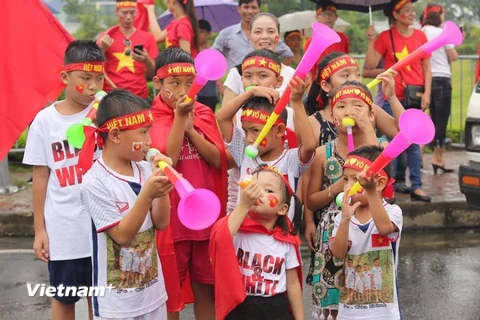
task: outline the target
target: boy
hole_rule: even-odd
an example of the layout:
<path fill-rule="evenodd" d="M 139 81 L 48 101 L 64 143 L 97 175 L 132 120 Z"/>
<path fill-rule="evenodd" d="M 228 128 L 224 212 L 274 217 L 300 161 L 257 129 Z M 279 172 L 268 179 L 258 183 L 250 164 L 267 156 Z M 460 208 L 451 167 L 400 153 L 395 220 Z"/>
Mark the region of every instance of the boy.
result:
<path fill-rule="evenodd" d="M 240 171 L 241 177 L 251 173 L 259 164 L 264 163 L 276 167 L 287 178 L 295 192 L 298 179 L 307 169 L 313 160 L 316 143 L 313 135 L 313 131 L 308 120 L 302 101 L 305 84 L 300 78 L 296 77 L 296 79 L 292 79 L 289 86 L 292 91 L 291 102 L 295 115 L 296 132 L 303 144 L 298 148 L 285 149 L 285 137 L 290 145 L 296 134 L 286 129 L 287 117 L 287 110 L 283 111 L 274 125 L 260 144 L 258 156 L 253 159 L 244 154 L 247 145 L 253 144 L 274 109 L 274 106 L 267 97 L 252 97 L 242 105 L 241 127 L 231 121 L 239 109 L 232 104 L 222 108 L 223 112 L 216 116 L 228 147 Z M 293 222 L 294 205 L 290 205 L 288 216 Z"/>
<path fill-rule="evenodd" d="M 84 172 L 77 166 L 79 150 L 70 146 L 66 138 L 66 132 L 70 125 L 78 123 L 83 120 L 90 109 L 89 105 L 94 99 L 94 94 L 103 88 L 104 81 L 103 68 L 104 56 L 101 50 L 93 41 L 80 40 L 70 43 L 65 52 L 64 67 L 60 75 L 62 81 L 66 86 L 66 99 L 53 104 L 39 112 L 30 126 L 23 163 L 33 165 L 33 189 L 34 223 L 35 232 L 34 249 L 37 258 L 48 263 L 50 285 L 56 287 L 62 284 L 67 287 L 91 286 L 91 258 L 89 242 L 91 226 L 90 219 L 81 206 L 80 195 L 80 186 Z M 75 305 L 79 297 L 69 294 L 64 296 L 55 296 L 52 302 L 52 319 L 74 319 Z M 91 315 L 91 304 L 89 298 L 89 311 Z M 99 156 L 98 150 L 95 157 Z"/>
<path fill-rule="evenodd" d="M 382 297 L 382 269 L 380 266 L 379 260 L 377 257 L 374 261 L 374 266 L 371 271 L 372 273 L 374 286 L 373 287 L 374 292 L 375 290 L 376 302 L 382 301 L 380 302 L 384 302 L 383 298 Z"/>
<path fill-rule="evenodd" d="M 186 95 L 196 75 L 192 57 L 182 49 L 173 47 L 163 51 L 156 59 L 156 74 L 153 81 L 159 93 L 155 98 L 151 109 L 154 119 L 152 130 L 152 146 L 163 152 L 171 158 L 177 171 L 196 188 L 204 188 L 212 191 L 218 196 L 222 205 L 221 215 L 224 216 L 226 201 L 226 157 L 225 146 L 211 109 L 193 100 L 188 101 Z M 208 253 L 211 228 L 200 230 L 189 230 L 178 220 L 177 209 L 181 197 L 174 191 L 169 195 L 172 204 L 171 227 L 157 236 L 159 249 L 169 248 L 160 253 L 167 281 L 166 285 L 169 296 L 168 309 L 171 313 L 169 317 L 177 318 L 186 300 L 179 292 L 179 286 L 190 285 L 193 292 L 196 317 L 200 319 L 211 319 L 215 317 L 213 284 L 215 279 Z"/>
<path fill-rule="evenodd" d="M 372 274 L 367 263 L 365 263 L 363 269 L 363 278 L 364 284 L 365 296 L 367 301 L 371 301 L 371 293 L 372 287 L 371 289 L 372 278 Z"/>
<path fill-rule="evenodd" d="M 140 261 L 141 249 L 155 239 L 155 230 L 164 229 L 169 224 L 170 214 L 170 203 L 168 194 L 172 189 L 172 185 L 157 166 L 159 160 L 168 161 L 171 165 L 171 160 L 162 155 L 151 157 L 151 164 L 143 160 L 151 142 L 149 132 L 153 119 L 149 110 L 149 104 L 143 99 L 124 90 L 116 89 L 102 99 L 98 109 L 96 121 L 98 137 L 103 143 L 103 155 L 93 165 L 85 176 L 81 192 L 82 205 L 91 217 L 93 224 L 92 241 L 94 286 L 99 287 L 113 286 L 114 290 L 106 290 L 104 296 L 94 296 L 94 314 L 100 319 L 110 318 L 123 319 L 166 319 L 166 302 L 167 298 L 160 261 L 155 257 L 153 266 L 155 278 L 147 282 L 142 281 L 140 274 Z M 132 268 L 133 280 L 129 287 L 119 288 L 119 278 L 120 270 L 115 262 L 118 254 L 117 248 L 135 244 L 135 251 Z"/>
<path fill-rule="evenodd" d="M 345 285 L 346 293 L 347 297 L 345 301 L 347 304 L 352 301 L 354 301 L 355 283 L 355 270 L 353 267 L 353 263 L 352 259 L 348 259 L 348 266 L 345 267 Z"/>
<path fill-rule="evenodd" d="M 358 266 L 361 261 L 369 261 L 373 255 L 377 257 L 381 256 L 386 263 L 381 267 L 388 272 L 392 285 L 388 289 L 390 298 L 381 304 L 369 304 L 363 301 L 362 308 L 353 308 L 345 304 L 345 298 L 340 300 L 338 319 L 356 319 L 360 318 L 371 319 L 400 319 L 397 290 L 396 289 L 396 273 L 398 257 L 398 248 L 403 220 L 401 208 L 396 205 L 390 205 L 383 200 L 381 196 L 382 191 L 390 182 L 391 164 L 375 176 L 368 176 L 365 171 L 371 166 L 373 161 L 381 154 L 382 150 L 379 146 L 366 146 L 349 153 L 343 168 L 344 191 L 346 195 L 357 179 L 364 189 L 364 194 L 356 194 L 350 197 L 345 195 L 342 205 L 342 212 L 335 217 L 335 226 L 329 243 L 329 247 L 333 255 L 340 259 L 352 259 Z M 353 205 L 349 206 L 350 200 Z M 379 261 L 375 264 L 380 265 Z"/>

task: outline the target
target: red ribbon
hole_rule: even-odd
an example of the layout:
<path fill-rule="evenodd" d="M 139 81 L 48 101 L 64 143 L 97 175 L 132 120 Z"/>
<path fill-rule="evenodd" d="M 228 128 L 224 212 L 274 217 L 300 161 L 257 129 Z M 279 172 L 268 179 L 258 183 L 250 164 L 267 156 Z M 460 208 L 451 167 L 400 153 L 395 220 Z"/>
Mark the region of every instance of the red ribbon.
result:
<path fill-rule="evenodd" d="M 95 73 L 103 73 L 104 71 L 104 66 L 103 62 L 99 61 L 93 61 L 91 62 L 87 62 L 73 63 L 67 64 L 63 67 L 63 71 L 69 72 L 72 71 L 81 71 Z"/>
<path fill-rule="evenodd" d="M 157 70 L 156 74 L 159 79 L 163 79 L 174 76 L 193 75 L 193 77 L 196 73 L 194 65 L 191 63 L 171 63 L 173 64 L 168 64 L 162 67 Z"/>

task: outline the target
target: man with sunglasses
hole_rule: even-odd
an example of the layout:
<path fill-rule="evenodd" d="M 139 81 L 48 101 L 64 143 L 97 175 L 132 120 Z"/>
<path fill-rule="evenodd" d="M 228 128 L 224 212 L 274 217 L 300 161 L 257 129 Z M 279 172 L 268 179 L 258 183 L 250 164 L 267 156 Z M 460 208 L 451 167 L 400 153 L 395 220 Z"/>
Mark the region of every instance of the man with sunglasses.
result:
<path fill-rule="evenodd" d="M 147 79 L 154 76 L 155 69 L 154 60 L 158 53 L 158 48 L 153 35 L 134 27 L 134 22 L 137 11 L 137 4 L 136 0 L 117 0 L 115 12 L 119 20 L 119 24 L 100 34 L 98 38 L 97 43 L 104 53 L 107 60 L 105 64 L 105 73 L 108 78 L 105 82 L 104 90 L 109 92 L 114 86 L 125 89 L 145 99 L 148 98 Z"/>

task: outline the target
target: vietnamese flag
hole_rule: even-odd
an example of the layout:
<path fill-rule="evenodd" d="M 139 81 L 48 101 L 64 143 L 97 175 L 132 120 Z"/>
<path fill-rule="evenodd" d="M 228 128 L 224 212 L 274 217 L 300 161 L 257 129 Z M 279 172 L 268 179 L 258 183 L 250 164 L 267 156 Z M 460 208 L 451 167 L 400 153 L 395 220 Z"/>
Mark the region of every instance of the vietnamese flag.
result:
<path fill-rule="evenodd" d="M 135 27 L 146 32 L 148 32 L 149 28 L 149 23 L 148 12 L 144 4 L 147 5 L 154 4 L 154 0 L 138 0 L 137 3 L 137 14 L 135 18 L 134 23 Z"/>
<path fill-rule="evenodd" d="M 476 84 L 480 77 L 480 42 L 479 40 L 478 51 L 479 59 L 477 60 L 476 69 L 475 82 Z"/>
<path fill-rule="evenodd" d="M 372 234 L 371 239 L 372 237 L 372 248 L 381 247 L 390 247 L 390 241 L 387 237 L 380 234 Z"/>
<path fill-rule="evenodd" d="M 40 0 L 16 0 L 14 1 L 0 1 L 0 11 L 2 15 L 0 22 L 0 30 L 2 30 L 2 47 L 0 54 L 0 159 L 4 158 L 16 140 L 42 108 L 49 102 L 55 101 L 64 87 L 57 70 L 63 66 L 64 52 L 69 42 L 73 41 L 73 37 L 68 33 Z"/>

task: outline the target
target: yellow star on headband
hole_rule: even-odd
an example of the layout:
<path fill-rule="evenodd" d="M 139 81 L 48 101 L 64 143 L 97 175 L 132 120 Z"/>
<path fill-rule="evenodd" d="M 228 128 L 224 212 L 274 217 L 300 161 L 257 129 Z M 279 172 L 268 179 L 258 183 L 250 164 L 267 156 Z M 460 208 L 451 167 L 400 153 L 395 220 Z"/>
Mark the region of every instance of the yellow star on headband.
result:
<path fill-rule="evenodd" d="M 116 70 L 117 72 L 123 68 L 127 68 L 133 73 L 135 73 L 134 62 L 132 55 L 126 55 L 125 52 L 118 52 L 113 54 L 118 60 L 118 64 Z"/>
<path fill-rule="evenodd" d="M 405 45 L 401 52 L 396 52 L 394 53 L 398 60 L 399 61 L 400 61 L 407 57 L 409 54 L 407 46 Z M 406 69 L 409 71 L 411 71 L 411 69 L 410 65 L 407 65 Z"/>
<path fill-rule="evenodd" d="M 260 60 L 260 66 L 266 66 L 267 61 L 265 59 L 261 59 L 263 60 Z"/>
<path fill-rule="evenodd" d="M 172 68 L 169 68 L 168 70 L 168 74 L 172 74 L 173 71 Z"/>
<path fill-rule="evenodd" d="M 148 116 L 151 122 L 152 120 L 153 122 L 153 116 L 151 112 L 150 113 L 149 111 Z"/>
<path fill-rule="evenodd" d="M 356 62 L 352 57 L 350 60 L 351 65 L 352 64 L 356 64 Z"/>

